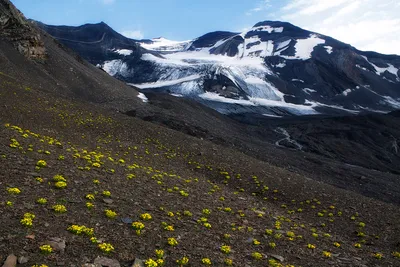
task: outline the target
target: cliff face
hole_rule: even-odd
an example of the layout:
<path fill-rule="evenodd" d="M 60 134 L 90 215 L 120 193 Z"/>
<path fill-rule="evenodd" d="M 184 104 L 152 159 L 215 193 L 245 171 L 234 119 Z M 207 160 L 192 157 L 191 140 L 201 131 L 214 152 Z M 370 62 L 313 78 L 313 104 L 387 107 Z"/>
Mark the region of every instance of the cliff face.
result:
<path fill-rule="evenodd" d="M 36 60 L 44 60 L 46 57 L 46 50 L 39 34 L 36 29 L 34 29 L 26 19 L 22 13 L 8 0 L 0 0 L 0 37 L 12 42 L 19 52 L 26 56 L 28 58 Z"/>

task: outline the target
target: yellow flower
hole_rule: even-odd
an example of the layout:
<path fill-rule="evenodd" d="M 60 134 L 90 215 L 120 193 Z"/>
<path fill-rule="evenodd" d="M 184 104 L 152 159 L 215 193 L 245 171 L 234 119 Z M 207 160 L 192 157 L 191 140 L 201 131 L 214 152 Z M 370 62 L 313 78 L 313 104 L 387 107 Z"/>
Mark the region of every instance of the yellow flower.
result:
<path fill-rule="evenodd" d="M 204 215 L 208 215 L 212 212 L 208 209 L 203 209 L 202 212 Z"/>
<path fill-rule="evenodd" d="M 113 219 L 116 218 L 117 214 L 117 213 L 109 209 L 106 209 L 105 212 L 106 217 L 111 218 L 109 219 Z"/>
<path fill-rule="evenodd" d="M 140 217 L 141 219 L 147 221 L 147 220 L 151 220 L 152 218 L 152 216 L 148 213 L 143 213 L 145 214 L 141 214 Z"/>
<path fill-rule="evenodd" d="M 47 203 L 47 199 L 45 198 L 38 198 L 36 201 L 37 203 L 43 205 Z"/>
<path fill-rule="evenodd" d="M 114 247 L 109 243 L 101 243 L 99 244 L 98 245 L 99 249 L 104 252 L 106 253 L 110 253 L 114 251 Z"/>
<path fill-rule="evenodd" d="M 224 260 L 225 265 L 230 266 L 234 265 L 233 264 L 233 260 L 229 258 L 228 258 Z"/>
<path fill-rule="evenodd" d="M 156 249 L 155 252 L 156 255 L 158 259 L 162 259 L 164 256 L 164 250 L 160 249 Z"/>
<path fill-rule="evenodd" d="M 220 246 L 222 247 L 220 248 L 223 253 L 228 254 L 231 252 L 231 247 L 226 245 L 222 245 L 224 246 Z"/>
<path fill-rule="evenodd" d="M 51 246 L 49 245 L 43 245 L 39 247 L 40 251 L 45 254 L 50 254 L 53 250 Z"/>
<path fill-rule="evenodd" d="M 61 182 L 66 182 L 67 180 L 61 175 L 58 174 L 53 177 L 53 181 L 58 182 L 63 181 Z"/>
<path fill-rule="evenodd" d="M 332 253 L 327 251 L 323 251 L 323 256 L 327 258 L 330 258 L 332 255 Z"/>
<path fill-rule="evenodd" d="M 83 233 L 88 236 L 92 236 L 94 234 L 94 230 L 93 228 L 89 228 L 83 225 L 71 225 L 71 226 L 67 228 L 67 230 L 75 234 L 79 235 Z"/>
<path fill-rule="evenodd" d="M 166 225 L 164 228 L 165 230 L 170 231 L 174 231 L 174 227 L 171 225 Z"/>
<path fill-rule="evenodd" d="M 102 195 L 103 193 L 103 196 L 110 197 L 111 196 L 111 192 L 107 190 L 103 191 Z"/>
<path fill-rule="evenodd" d="M 94 200 L 95 198 L 94 194 L 88 194 L 84 197 L 89 200 Z"/>
<path fill-rule="evenodd" d="M 208 258 L 204 258 L 201 260 L 202 264 L 207 265 L 212 265 L 212 263 L 210 259 Z"/>
<path fill-rule="evenodd" d="M 158 267 L 158 263 L 152 259 L 151 258 L 145 261 L 145 266 L 148 267 Z"/>
<path fill-rule="evenodd" d="M 37 167 L 42 168 L 47 166 L 47 164 L 45 160 L 39 160 L 36 164 Z"/>
<path fill-rule="evenodd" d="M 55 212 L 59 213 L 63 213 L 67 212 L 67 210 L 65 206 L 60 204 L 56 204 L 58 205 L 55 205 L 52 207 Z"/>
<path fill-rule="evenodd" d="M 90 209 L 94 208 L 94 204 L 90 202 L 87 202 L 86 205 L 87 208 Z"/>
<path fill-rule="evenodd" d="M 175 261 L 177 262 L 179 266 L 183 266 L 188 264 L 189 262 L 189 258 L 185 256 L 185 257 L 182 258 Z"/>
<path fill-rule="evenodd" d="M 146 227 L 145 226 L 142 222 L 133 222 L 132 225 L 133 229 L 135 230 L 137 235 L 140 235 L 142 230 Z"/>
<path fill-rule="evenodd" d="M 58 189 L 62 189 L 66 187 L 67 187 L 67 183 L 63 181 L 60 181 L 55 183 L 55 187 Z"/>
<path fill-rule="evenodd" d="M 178 245 L 178 242 L 175 238 L 171 237 L 173 238 L 168 238 L 168 243 L 170 246 L 174 246 Z"/>
<path fill-rule="evenodd" d="M 257 260 L 261 260 L 263 257 L 263 255 L 261 253 L 257 252 L 253 252 L 252 255 L 253 259 Z"/>
<path fill-rule="evenodd" d="M 256 239 L 253 239 L 253 244 L 255 245 L 259 245 L 262 243 Z"/>
<path fill-rule="evenodd" d="M 354 246 L 356 248 L 361 248 L 361 244 L 359 243 L 355 243 Z"/>
<path fill-rule="evenodd" d="M 316 246 L 312 244 L 308 244 L 307 247 L 307 248 L 311 249 L 315 249 L 316 247 Z"/>
<path fill-rule="evenodd" d="M 333 245 L 338 248 L 341 246 L 340 243 L 336 242 L 333 244 Z"/>
<path fill-rule="evenodd" d="M 377 259 L 382 259 L 383 258 L 383 254 L 381 253 L 374 253 L 373 256 Z"/>
<path fill-rule="evenodd" d="M 15 187 L 10 187 L 12 188 L 7 188 L 7 192 L 10 194 L 15 195 L 17 195 L 21 193 L 21 190 L 19 188 Z"/>

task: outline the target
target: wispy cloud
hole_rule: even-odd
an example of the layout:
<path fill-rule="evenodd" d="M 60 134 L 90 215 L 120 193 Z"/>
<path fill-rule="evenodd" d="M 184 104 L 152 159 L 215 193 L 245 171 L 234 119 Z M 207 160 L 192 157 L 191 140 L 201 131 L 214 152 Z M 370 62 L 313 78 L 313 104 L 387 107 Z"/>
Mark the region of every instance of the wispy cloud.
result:
<path fill-rule="evenodd" d="M 271 7 L 270 0 L 260 0 L 255 7 L 247 11 L 245 14 L 249 16 L 255 13 L 265 11 L 269 8 Z"/>
<path fill-rule="evenodd" d="M 138 30 L 126 30 L 128 31 L 123 31 L 120 33 L 126 37 L 134 39 L 139 39 L 139 40 L 144 38 L 144 35 L 142 31 Z"/>
<path fill-rule="evenodd" d="M 281 8 L 279 18 L 304 28 L 330 36 L 344 42 L 349 43 L 359 49 L 364 50 L 371 50 L 383 53 L 392 54 L 400 54 L 400 19 L 398 14 L 400 14 L 400 5 L 398 0 L 356 0 L 352 1 L 342 0 L 329 1 L 315 0 L 290 0 L 285 6 Z"/>

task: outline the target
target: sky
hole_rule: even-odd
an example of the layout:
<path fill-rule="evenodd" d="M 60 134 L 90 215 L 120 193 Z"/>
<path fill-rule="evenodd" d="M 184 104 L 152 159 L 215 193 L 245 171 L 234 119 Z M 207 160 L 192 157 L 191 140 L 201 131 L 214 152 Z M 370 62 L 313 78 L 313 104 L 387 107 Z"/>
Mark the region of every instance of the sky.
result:
<path fill-rule="evenodd" d="M 327 35 L 354 46 L 361 50 L 375 51 L 386 54 L 400 54 L 400 0 L 167 0 L 42 0 L 38 1 L 28 0 L 11 0 L 27 17 L 52 25 L 66 25 L 77 26 L 86 23 L 95 23 L 103 21 L 119 32 L 128 37 L 136 39 L 163 37 L 174 40 L 190 40 L 212 31 L 221 30 L 240 32 L 250 28 L 258 22 L 266 20 L 275 20 L 286 21 L 305 29 Z"/>

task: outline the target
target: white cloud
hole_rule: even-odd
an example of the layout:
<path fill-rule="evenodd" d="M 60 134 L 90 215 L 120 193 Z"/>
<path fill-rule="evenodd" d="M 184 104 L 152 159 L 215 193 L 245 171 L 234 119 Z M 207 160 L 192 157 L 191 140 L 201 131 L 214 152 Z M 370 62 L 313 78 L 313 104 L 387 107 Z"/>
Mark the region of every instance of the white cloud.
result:
<path fill-rule="evenodd" d="M 128 31 L 123 31 L 120 33 L 126 37 L 134 39 L 143 39 L 144 37 L 144 35 L 142 31 L 138 30 L 126 30 Z"/>
<path fill-rule="evenodd" d="M 306 29 L 330 36 L 344 42 L 352 45 L 361 50 L 370 50 L 388 54 L 400 54 L 400 3 L 396 0 L 355 0 L 351 1 L 345 0 L 289 0 L 288 4 L 281 8 L 278 19 L 290 22 Z"/>
<path fill-rule="evenodd" d="M 264 11 L 271 7 L 270 0 L 260 0 L 255 7 L 251 9 L 246 12 L 246 15 L 250 16 L 251 15 L 258 12 Z"/>
<path fill-rule="evenodd" d="M 109 5 L 115 3 L 116 0 L 100 0 L 104 3 L 102 4 Z"/>

